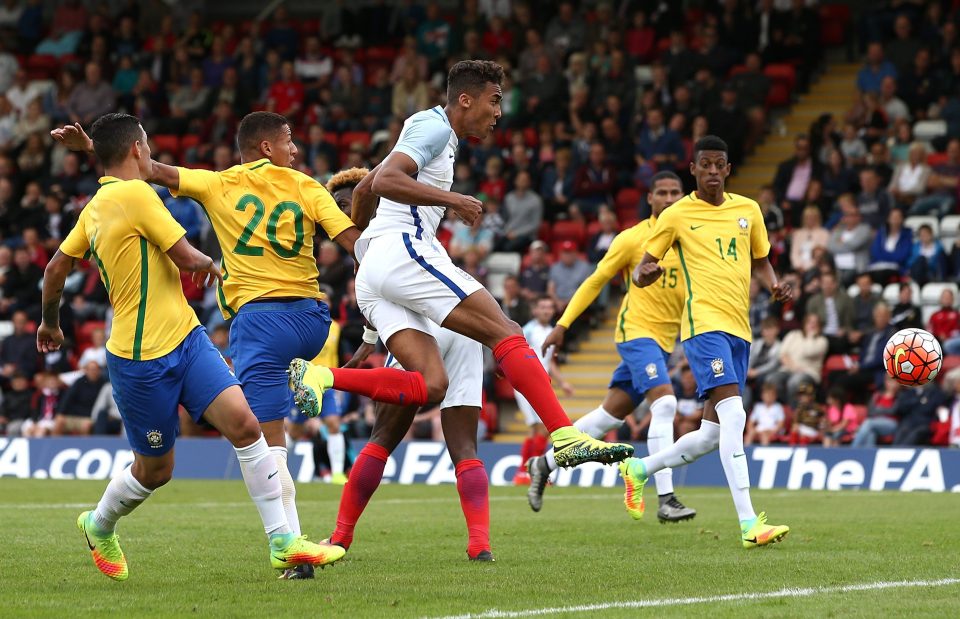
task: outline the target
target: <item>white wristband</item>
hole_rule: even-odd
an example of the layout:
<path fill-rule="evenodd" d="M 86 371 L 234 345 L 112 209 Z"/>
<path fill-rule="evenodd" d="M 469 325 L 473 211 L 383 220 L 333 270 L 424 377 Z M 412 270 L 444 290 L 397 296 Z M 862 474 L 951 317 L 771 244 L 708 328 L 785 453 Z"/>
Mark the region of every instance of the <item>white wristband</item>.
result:
<path fill-rule="evenodd" d="M 362 339 L 364 343 L 371 345 L 376 345 L 379 338 L 377 331 L 365 325 L 363 329 L 363 334 Z"/>

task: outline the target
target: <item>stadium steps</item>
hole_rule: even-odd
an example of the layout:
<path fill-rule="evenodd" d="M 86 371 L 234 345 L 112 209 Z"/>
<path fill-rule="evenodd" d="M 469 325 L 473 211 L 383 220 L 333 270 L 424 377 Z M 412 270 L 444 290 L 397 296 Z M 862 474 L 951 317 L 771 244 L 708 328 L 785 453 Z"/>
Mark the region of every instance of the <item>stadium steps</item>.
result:
<path fill-rule="evenodd" d="M 557 390 L 560 402 L 573 420 L 595 409 L 602 400 L 606 392 L 610 377 L 620 361 L 613 340 L 613 335 L 620 303 L 618 298 L 611 298 L 608 313 L 604 320 L 581 341 L 578 351 L 567 355 L 566 362 L 560 367 L 564 377 L 571 383 L 575 390 L 575 396 L 565 396 L 561 391 Z M 501 404 L 500 431 L 494 438 L 494 442 L 511 443 L 520 443 L 527 436 L 527 428 L 519 411 L 513 402 L 505 402 Z"/>
<path fill-rule="evenodd" d="M 851 63 L 830 63 L 812 86 L 809 92 L 803 95 L 778 119 L 773 122 L 773 130 L 737 170 L 737 174 L 729 182 L 729 190 L 755 199 L 763 185 L 772 183 L 778 163 L 792 156 L 794 149 L 793 143 L 797 134 L 808 132 L 811 124 L 823 113 L 830 113 L 841 123 L 844 115 L 854 101 L 856 73 L 862 65 Z"/>

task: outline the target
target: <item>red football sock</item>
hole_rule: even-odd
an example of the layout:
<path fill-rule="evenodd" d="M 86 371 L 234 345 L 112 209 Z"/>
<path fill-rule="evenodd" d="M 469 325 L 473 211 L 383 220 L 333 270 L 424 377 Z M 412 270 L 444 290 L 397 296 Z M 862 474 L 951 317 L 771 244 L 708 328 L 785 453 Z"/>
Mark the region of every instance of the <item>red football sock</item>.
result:
<path fill-rule="evenodd" d="M 492 351 L 505 377 L 509 380 L 513 387 L 523 395 L 535 410 L 549 432 L 572 425 L 569 418 L 561 406 L 553 390 L 550 380 L 539 359 L 522 335 L 514 335 L 506 338 L 497 344 Z"/>
<path fill-rule="evenodd" d="M 354 529 L 368 502 L 380 484 L 389 454 L 382 446 L 368 442 L 361 450 L 354 463 L 342 494 L 338 512 L 336 529 L 331 536 L 331 541 L 348 549 L 352 542 Z"/>
<path fill-rule="evenodd" d="M 532 449 L 531 457 L 542 456 L 546 452 L 547 442 L 547 437 L 541 434 L 538 434 L 531 438 L 531 451 Z"/>
<path fill-rule="evenodd" d="M 366 396 L 375 401 L 408 406 L 421 406 L 427 404 L 427 390 L 424 378 L 420 373 L 383 367 L 368 369 L 358 369 L 330 368 L 333 375 L 333 387 L 339 390 Z"/>
<path fill-rule="evenodd" d="M 489 529 L 489 482 L 483 463 L 477 459 L 468 459 L 460 462 L 456 465 L 457 489 L 467 526 L 469 538 L 467 552 L 470 557 L 474 557 L 483 550 L 490 550 Z"/>
<path fill-rule="evenodd" d="M 521 459 L 520 470 L 524 469 L 528 460 L 535 455 L 533 447 L 533 437 L 526 437 L 521 446 Z"/>

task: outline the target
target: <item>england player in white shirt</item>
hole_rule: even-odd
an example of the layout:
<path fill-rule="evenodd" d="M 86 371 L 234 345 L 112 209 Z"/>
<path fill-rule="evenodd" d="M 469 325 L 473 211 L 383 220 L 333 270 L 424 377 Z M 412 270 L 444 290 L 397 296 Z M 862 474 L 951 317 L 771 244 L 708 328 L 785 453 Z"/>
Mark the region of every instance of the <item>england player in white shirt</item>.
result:
<path fill-rule="evenodd" d="M 352 217 L 356 222 L 370 217 L 369 201 L 363 194 L 369 190 L 381 198 L 376 214 L 357 243 L 356 255 L 360 262 L 356 280 L 357 298 L 361 311 L 405 370 L 390 368 L 324 368 L 296 358 L 290 365 L 290 383 L 299 407 L 308 415 L 317 416 L 323 391 L 331 388 L 358 393 L 379 401 L 409 405 L 442 401 L 449 381 L 436 343 L 429 331 L 428 320 L 490 347 L 505 377 L 531 403 L 551 435 L 558 465 L 566 467 L 589 461 L 616 462 L 632 454 L 632 445 L 600 442 L 574 428 L 559 403 L 539 358 L 524 339 L 520 326 L 506 317 L 490 292 L 454 264 L 434 235 L 447 207 L 469 225 L 483 213 L 478 199 L 450 191 L 459 140 L 468 136 L 483 139 L 492 132 L 501 114 L 503 68 L 493 62 L 469 60 L 456 63 L 448 74 L 447 105 L 419 112 L 407 119 L 392 153 L 356 187 Z"/>

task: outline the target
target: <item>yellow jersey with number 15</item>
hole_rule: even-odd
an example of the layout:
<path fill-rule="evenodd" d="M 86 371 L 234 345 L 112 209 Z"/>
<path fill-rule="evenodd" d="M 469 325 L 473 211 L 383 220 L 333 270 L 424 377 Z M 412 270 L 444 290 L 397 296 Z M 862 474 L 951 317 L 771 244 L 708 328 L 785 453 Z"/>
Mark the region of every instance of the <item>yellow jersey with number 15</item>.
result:
<path fill-rule="evenodd" d="M 61 244 L 60 251 L 68 256 L 93 260 L 99 271 L 114 311 L 111 333 L 105 347 L 116 356 L 136 361 L 156 359 L 173 351 L 200 322 L 184 297 L 178 268 L 165 253 L 185 235 L 185 230 L 174 219 L 152 188 L 141 180 L 121 180 L 106 175 L 100 179 L 101 187 L 81 212 L 77 223 Z"/>
<path fill-rule="evenodd" d="M 685 340 L 705 332 L 721 331 L 748 341 L 752 339 L 749 321 L 749 291 L 753 259 L 765 258 L 769 253 L 770 246 L 762 214 L 756 202 L 740 195 L 725 193 L 723 204 L 716 206 L 699 199 L 694 192 L 678 201 L 662 213 L 648 242 L 645 251 L 660 259 L 673 247 L 679 259 L 686 284 L 686 297 L 681 324 L 681 339 Z"/>
<path fill-rule="evenodd" d="M 615 342 L 620 343 L 640 338 L 651 338 L 668 353 L 673 351 L 678 335 L 685 289 L 679 260 L 673 251 L 668 251 L 660 263 L 664 270 L 663 275 L 657 283 L 641 289 L 632 283 L 632 271 L 643 257 L 646 241 L 655 228 L 657 218 L 651 217 L 618 234 L 597 266 L 595 272 L 583 282 L 569 302 L 567 307 L 557 324 L 568 328 L 595 299 L 610 279 L 619 274 L 623 277 L 626 289 L 617 318 L 615 330 Z"/>
<path fill-rule="evenodd" d="M 318 223 L 332 239 L 354 224 L 338 207 L 332 197 L 320 183 L 297 170 L 275 166 L 267 158 L 231 167 L 221 172 L 179 168 L 179 189 L 171 193 L 196 199 L 204 209 L 223 251 L 223 284 L 218 293 L 218 299 L 224 318 L 232 317 L 245 303 L 258 298 L 287 297 L 323 299 L 317 279 L 318 271 L 313 251 L 313 241 Z"/>

